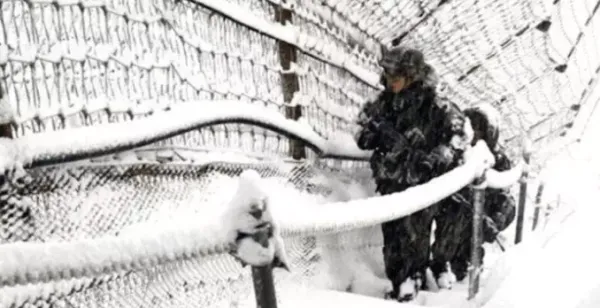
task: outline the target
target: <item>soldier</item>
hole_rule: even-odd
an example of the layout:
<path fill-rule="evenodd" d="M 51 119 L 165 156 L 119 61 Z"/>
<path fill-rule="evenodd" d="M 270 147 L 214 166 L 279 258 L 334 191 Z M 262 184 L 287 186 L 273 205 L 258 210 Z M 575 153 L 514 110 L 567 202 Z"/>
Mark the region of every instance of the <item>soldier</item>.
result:
<path fill-rule="evenodd" d="M 384 70 L 382 78 L 385 88 L 374 101 L 366 103 L 358 119 L 360 130 L 356 137 L 357 145 L 362 149 L 374 151 L 370 163 L 378 192 L 383 195 L 400 192 L 410 187 L 421 184 L 448 171 L 462 155 L 464 149 L 470 141 L 465 133 L 465 117 L 455 105 L 439 100 L 436 96 L 436 78 L 433 68 L 424 61 L 423 54 L 417 50 L 401 47 L 395 47 L 390 50 L 385 50 L 380 64 Z M 401 292 L 399 287 L 412 283 L 416 285 L 425 285 L 420 281 L 429 262 L 431 224 L 436 210 L 434 205 L 407 217 L 384 223 L 382 227 L 384 242 L 383 252 L 387 276 L 392 282 L 394 289 L 390 296 L 401 301 L 411 300 L 417 291 Z"/>
<path fill-rule="evenodd" d="M 433 257 L 431 267 L 433 273 L 440 287 L 450 288 L 452 283 L 451 272 L 455 273 L 456 280 L 461 281 L 466 277 L 472 248 L 472 228 L 473 216 L 472 191 L 468 187 L 439 203 L 439 211 L 435 218 L 436 223 L 435 240 L 432 249 Z M 511 168 L 511 162 L 498 144 L 499 136 L 499 115 L 493 107 L 486 105 L 476 107 L 465 110 L 465 114 L 470 120 L 474 133 L 473 144 L 479 140 L 484 140 L 495 157 L 496 162 L 492 169 L 499 171 L 504 171 Z M 508 189 L 495 189 L 487 188 L 485 194 L 483 229 L 483 241 L 489 243 L 494 242 L 499 232 L 505 230 L 515 217 L 515 200 Z M 482 259 L 484 254 L 483 247 L 478 247 Z M 447 263 L 450 263 L 452 272 L 448 268 Z"/>

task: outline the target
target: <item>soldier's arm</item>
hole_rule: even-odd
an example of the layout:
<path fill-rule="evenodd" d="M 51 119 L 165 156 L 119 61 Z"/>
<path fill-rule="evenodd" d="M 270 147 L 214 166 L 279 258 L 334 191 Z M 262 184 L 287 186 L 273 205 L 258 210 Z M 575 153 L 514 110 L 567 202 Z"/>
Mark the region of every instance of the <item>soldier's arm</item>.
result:
<path fill-rule="evenodd" d="M 355 138 L 358 147 L 364 150 L 373 150 L 380 144 L 380 133 L 376 124 L 380 119 L 382 111 L 382 105 L 381 101 L 383 98 L 383 92 L 377 98 L 364 104 L 362 109 L 358 116 L 357 122 L 358 126 L 358 131 L 355 136 Z"/>
<path fill-rule="evenodd" d="M 459 108 L 453 103 L 446 102 L 446 103 L 434 107 L 431 117 L 433 126 L 432 128 L 437 134 L 438 144 L 430 154 L 430 158 L 436 162 L 436 169 L 444 173 L 455 166 L 462 153 L 470 142 L 469 136 L 466 127 L 467 122 L 465 116 Z"/>

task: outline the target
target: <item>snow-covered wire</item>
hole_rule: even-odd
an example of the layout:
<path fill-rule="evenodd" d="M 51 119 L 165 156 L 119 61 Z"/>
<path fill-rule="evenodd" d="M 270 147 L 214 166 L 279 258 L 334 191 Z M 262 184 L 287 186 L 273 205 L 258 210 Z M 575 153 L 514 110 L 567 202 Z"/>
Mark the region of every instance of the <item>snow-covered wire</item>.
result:
<path fill-rule="evenodd" d="M 373 197 L 367 199 L 333 203 L 322 205 L 303 205 L 302 208 L 296 207 L 291 207 L 279 216 L 284 234 L 296 235 L 303 234 L 318 234 L 342 232 L 373 225 L 410 215 L 440 201 L 458 191 L 472 182 L 477 178 L 481 162 L 476 159 L 456 168 L 451 171 L 424 184 L 410 188 L 402 192 L 389 195 Z"/>
<path fill-rule="evenodd" d="M 30 283 L 42 283 L 59 280 L 75 279 L 109 274 L 113 272 L 140 269 L 178 260 L 187 259 L 228 251 L 235 238 L 228 238 L 232 233 L 226 231 L 216 218 L 211 224 L 208 219 L 198 227 L 192 228 L 182 228 L 165 232 L 139 234 L 135 236 L 107 237 L 99 239 L 51 243 L 17 242 L 0 246 L 0 287 L 22 285 Z"/>
<path fill-rule="evenodd" d="M 503 188 L 507 188 L 515 184 L 519 180 L 522 175 L 523 170 L 526 166 L 523 161 L 516 166 L 511 169 L 506 171 L 500 172 L 493 170 L 488 170 L 486 174 L 486 182 L 485 180 L 486 187 L 499 189 Z"/>
<path fill-rule="evenodd" d="M 354 143 L 339 142 L 340 138 L 333 140 L 327 140 L 320 136 L 306 125 L 286 118 L 276 111 L 265 108 L 236 101 L 196 101 L 174 106 L 167 111 L 156 113 L 148 117 L 129 122 L 102 124 L 89 127 L 83 127 L 62 131 L 50 131 L 26 136 L 6 142 L 3 148 L 23 149 L 21 154 L 7 156 L 11 159 L 22 159 L 24 165 L 39 166 L 60 163 L 132 149 L 172 137 L 189 131 L 216 124 L 231 123 L 245 123 L 263 127 L 283 134 L 291 138 L 300 140 L 322 157 L 330 157 L 363 160 L 370 156 L 370 152 L 360 150 Z M 7 168 L 12 165 L 9 160 L 1 164 Z"/>

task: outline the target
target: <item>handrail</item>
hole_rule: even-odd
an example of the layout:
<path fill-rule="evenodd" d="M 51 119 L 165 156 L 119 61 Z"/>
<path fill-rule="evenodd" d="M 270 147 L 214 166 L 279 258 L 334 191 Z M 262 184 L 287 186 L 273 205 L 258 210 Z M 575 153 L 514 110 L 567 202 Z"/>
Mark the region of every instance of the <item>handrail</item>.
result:
<path fill-rule="evenodd" d="M 280 133 L 290 138 L 302 141 L 322 158 L 331 158 L 367 161 L 371 155 L 371 151 L 360 150 L 355 144 L 346 142 L 348 138 L 333 138 L 329 140 L 322 137 L 307 125 L 286 118 L 276 111 L 263 107 L 247 104 L 232 100 L 222 101 L 195 101 L 171 106 L 168 111 L 157 112 L 148 117 L 129 122 L 101 124 L 89 127 L 83 127 L 61 131 L 52 131 L 34 134 L 15 139 L 0 138 L 0 151 L 4 153 L 0 157 L 0 170 L 11 169 L 16 162 L 29 167 L 38 167 L 75 161 L 133 149 L 147 145 L 194 130 L 218 124 L 233 123 L 251 124 Z M 488 187 L 497 188 L 507 187 L 518 181 L 524 164 L 520 164 L 515 168 L 502 172 L 489 169 L 486 174 Z"/>
<path fill-rule="evenodd" d="M 354 144 L 341 143 L 342 140 L 328 140 L 320 136 L 307 125 L 286 118 L 276 111 L 255 105 L 245 104 L 238 101 L 193 101 L 172 106 L 168 111 L 158 112 L 148 117 L 129 122 L 103 124 L 60 131 L 52 131 L 34 134 L 11 140 L 4 140 L 1 144 L 6 151 L 11 151 L 10 158 L 23 160 L 23 165 L 37 167 L 80 160 L 132 149 L 143 146 L 194 130 L 213 125 L 228 123 L 245 123 L 262 127 L 301 141 L 323 158 L 335 158 L 355 160 L 367 160 L 370 156 L 370 152 L 361 150 Z M 4 161 L 0 166 L 9 167 L 11 162 Z"/>

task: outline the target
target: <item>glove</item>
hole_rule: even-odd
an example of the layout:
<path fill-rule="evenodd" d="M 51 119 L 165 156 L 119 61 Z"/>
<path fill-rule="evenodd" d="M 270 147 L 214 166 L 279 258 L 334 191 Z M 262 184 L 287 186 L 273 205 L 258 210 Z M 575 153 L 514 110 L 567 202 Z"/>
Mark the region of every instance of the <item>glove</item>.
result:
<path fill-rule="evenodd" d="M 415 127 L 409 130 L 404 134 L 406 138 L 410 144 L 412 146 L 415 148 L 419 148 L 425 145 L 425 137 L 421 130 L 420 129 Z"/>
<path fill-rule="evenodd" d="M 447 146 L 443 145 L 440 145 L 433 149 L 433 150 L 429 155 L 430 159 L 435 162 L 435 169 L 439 172 L 446 172 L 450 167 L 454 161 L 454 151 Z"/>
<path fill-rule="evenodd" d="M 377 134 L 373 131 L 367 128 L 365 128 L 365 129 L 359 132 L 355 137 L 357 146 L 361 149 L 366 150 L 368 150 L 376 148 L 379 144 L 379 139 Z"/>

